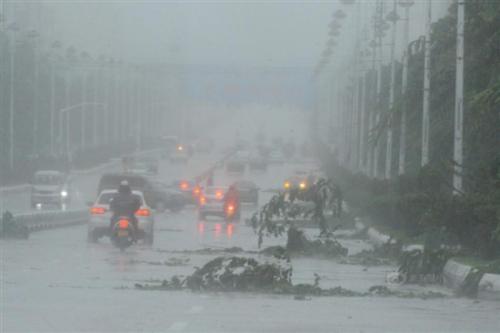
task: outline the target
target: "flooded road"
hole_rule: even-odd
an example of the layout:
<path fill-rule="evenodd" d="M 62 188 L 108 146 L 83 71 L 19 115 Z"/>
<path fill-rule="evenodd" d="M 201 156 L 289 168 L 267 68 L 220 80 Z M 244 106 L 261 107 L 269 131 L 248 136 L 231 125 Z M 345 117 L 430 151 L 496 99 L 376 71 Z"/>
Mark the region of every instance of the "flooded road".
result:
<path fill-rule="evenodd" d="M 495 331 L 500 327 L 500 303 L 454 298 L 428 299 L 371 296 L 367 297 L 315 297 L 300 301 L 288 296 L 242 293 L 197 293 L 185 291 L 141 291 L 134 288 L 134 283 L 153 283 L 179 275 L 185 276 L 220 254 L 195 250 L 239 247 L 247 251 L 258 251 L 257 238 L 252 229 L 242 222 L 255 211 L 255 206 L 245 206 L 241 223 L 228 224 L 218 220 L 198 221 L 195 207 L 186 207 L 180 214 L 165 213 L 156 215 L 155 244 L 151 248 L 141 245 L 134 246 L 121 253 L 105 239 L 94 245 L 86 242 L 86 225 L 33 233 L 28 241 L 2 241 L 2 331 L 123 331 L 200 332 L 267 332 L 404 331 L 409 327 L 414 331 Z M 315 273 L 321 276 L 321 287 L 341 286 L 348 289 L 364 292 L 372 285 L 384 285 L 386 273 L 395 270 L 393 266 L 366 267 L 321 259 L 297 258 L 292 260 L 294 283 L 313 283 Z M 288 174 L 299 165 L 285 164 L 271 166 L 267 172 L 245 175 L 262 189 L 280 186 L 282 180 L 275 176 Z M 161 174 L 165 181 L 189 172 L 193 174 L 216 157 L 208 155 L 195 158 L 185 169 L 162 161 Z M 339 240 L 353 253 L 371 246 L 360 240 Z M 93 187 L 92 182 L 97 182 L 98 175 L 80 178 L 89 192 Z M 235 180 L 220 169 L 214 178 L 223 183 Z M 265 238 L 265 246 L 285 243 L 285 238 Z M 261 192 L 260 204 L 266 202 L 272 194 Z M 310 229 L 308 233 L 315 235 L 318 230 Z"/>

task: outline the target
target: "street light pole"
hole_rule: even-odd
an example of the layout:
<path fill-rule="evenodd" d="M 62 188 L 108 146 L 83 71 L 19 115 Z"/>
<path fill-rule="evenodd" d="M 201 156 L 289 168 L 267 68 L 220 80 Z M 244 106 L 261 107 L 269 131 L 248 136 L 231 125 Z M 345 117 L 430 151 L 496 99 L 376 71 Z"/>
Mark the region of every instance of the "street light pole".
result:
<path fill-rule="evenodd" d="M 376 118 L 375 123 L 376 125 L 380 124 L 380 118 L 381 112 L 380 108 L 381 104 L 382 79 L 383 67 L 383 47 L 382 43 L 383 39 L 382 32 L 383 32 L 381 27 L 379 32 L 378 37 L 379 64 L 377 74 L 377 87 L 376 91 L 377 97 Z M 381 145 L 378 139 L 375 144 L 374 160 L 373 164 L 374 169 L 373 174 L 376 179 L 379 175 L 379 160 L 381 149 Z M 384 4 L 381 0 L 378 4 L 378 11 L 377 18 L 379 22 L 379 26 L 383 25 Z"/>
<path fill-rule="evenodd" d="M 86 145 L 86 114 L 85 109 L 81 112 L 81 148 L 84 149 Z M 82 78 L 81 97 L 82 103 L 87 100 L 87 85 L 88 77 L 87 72 L 85 66 L 83 69 Z M 85 108 L 86 107 L 84 105 L 83 108 Z"/>
<path fill-rule="evenodd" d="M 82 103 L 77 104 L 69 106 L 59 110 L 58 116 L 59 120 L 59 125 L 62 129 L 64 121 L 63 119 L 65 116 L 65 125 L 66 129 L 65 142 L 65 148 L 66 156 L 69 156 L 69 149 L 71 144 L 70 139 L 70 111 L 77 109 L 82 113 L 86 112 L 89 110 L 86 106 L 94 106 L 97 111 L 97 107 L 103 107 L 103 111 L 107 111 L 107 104 L 103 103 L 87 102 L 82 101 Z M 61 136 L 61 141 L 63 139 Z"/>
<path fill-rule="evenodd" d="M 38 150 L 38 143 L 39 109 L 39 63 L 38 40 L 39 34 L 35 31 L 31 31 L 29 36 L 33 39 L 34 45 L 34 62 L 33 93 L 33 154 L 36 154 Z"/>
<path fill-rule="evenodd" d="M 465 4 L 465 0 L 458 0 L 457 15 L 457 33 L 456 38 L 457 42 L 456 59 L 456 81 L 455 94 L 454 145 L 454 155 L 453 193 L 456 194 L 460 194 L 463 190 L 462 176 L 463 166 L 463 100 L 464 78 L 464 38 Z"/>
<path fill-rule="evenodd" d="M 392 37 L 390 53 L 390 71 L 391 75 L 390 80 L 389 105 L 389 111 L 387 135 L 386 155 L 385 168 L 385 178 L 390 179 L 392 175 L 392 155 L 393 133 L 393 119 L 392 114 L 394 106 L 395 92 L 395 73 L 396 75 L 395 59 L 396 27 L 398 19 L 397 14 L 397 4 L 395 0 L 393 2 L 392 23 Z"/>
<path fill-rule="evenodd" d="M 50 136 L 50 154 L 54 156 L 55 150 L 55 112 L 56 108 L 55 101 L 55 88 L 56 90 L 55 83 L 56 78 L 55 71 L 55 56 L 56 58 L 55 50 L 60 46 L 59 42 L 55 41 L 57 42 L 53 42 L 50 57 L 50 122 L 49 126 Z M 61 131 L 61 127 L 59 127 L 59 131 Z"/>
<path fill-rule="evenodd" d="M 97 65 L 92 68 L 94 69 L 93 82 L 94 86 L 93 91 L 93 99 L 94 103 L 98 104 L 98 97 L 99 69 Z M 97 130 L 98 124 L 97 109 L 94 109 L 94 112 L 92 116 L 93 123 L 92 142 L 94 146 L 97 146 L 98 142 L 98 128 Z"/>
<path fill-rule="evenodd" d="M 429 117 L 430 95 L 430 40 L 432 12 L 432 7 L 431 0 L 428 0 L 427 7 L 427 12 L 426 31 L 424 47 L 425 48 L 424 63 L 424 76 L 423 99 L 422 131 L 422 142 L 421 165 L 422 167 L 427 165 L 429 161 L 429 151 L 430 121 Z"/>
<path fill-rule="evenodd" d="M 409 37 L 410 15 L 410 8 L 413 4 L 413 0 L 408 1 L 399 3 L 405 8 L 403 40 L 404 51 L 403 56 L 402 91 L 403 101 L 401 115 L 400 134 L 399 157 L 399 167 L 398 171 L 399 175 L 403 175 L 405 173 L 406 165 L 406 150 L 407 110 L 408 106 L 407 97 L 408 65 L 409 67 L 409 52 L 408 47 Z"/>
<path fill-rule="evenodd" d="M 16 62 L 15 64 L 16 52 L 16 44 L 17 40 L 16 37 L 16 33 L 18 30 L 17 24 L 13 23 L 10 28 L 12 31 L 12 37 L 10 59 L 10 80 L 9 121 L 9 164 L 11 172 L 14 168 L 14 126 L 15 90 L 15 70 Z"/>

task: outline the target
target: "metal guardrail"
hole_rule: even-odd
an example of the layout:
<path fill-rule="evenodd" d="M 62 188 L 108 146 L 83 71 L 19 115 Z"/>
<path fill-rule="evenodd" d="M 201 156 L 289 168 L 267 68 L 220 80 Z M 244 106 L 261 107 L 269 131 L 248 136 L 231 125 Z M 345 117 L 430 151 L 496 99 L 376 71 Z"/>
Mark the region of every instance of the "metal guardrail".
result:
<path fill-rule="evenodd" d="M 46 211 L 26 213 L 15 214 L 14 217 L 15 222 L 28 228 L 29 231 L 35 231 L 67 226 L 86 223 L 89 217 L 88 209 L 77 209 L 79 210 L 57 211 Z"/>

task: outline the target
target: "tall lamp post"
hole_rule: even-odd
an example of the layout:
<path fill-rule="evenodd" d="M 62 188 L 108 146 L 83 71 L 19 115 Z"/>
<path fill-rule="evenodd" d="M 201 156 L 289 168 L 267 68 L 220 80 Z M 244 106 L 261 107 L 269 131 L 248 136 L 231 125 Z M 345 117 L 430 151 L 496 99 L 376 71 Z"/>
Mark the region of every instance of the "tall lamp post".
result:
<path fill-rule="evenodd" d="M 408 48 L 409 38 L 410 14 L 410 7 L 414 4 L 414 0 L 400 0 L 399 5 L 403 7 L 405 12 L 404 24 L 403 39 L 403 45 L 404 49 L 403 58 L 402 89 L 401 93 L 404 99 L 402 108 L 400 124 L 400 132 L 399 155 L 398 171 L 399 175 L 403 175 L 405 173 L 406 163 L 406 148 L 407 112 L 408 104 L 406 95 L 407 93 L 408 66 L 409 64 L 409 52 Z"/>
<path fill-rule="evenodd" d="M 388 15 L 387 20 L 392 23 L 392 36 L 390 54 L 390 74 L 391 72 L 390 81 L 389 104 L 389 110 L 392 114 L 392 111 L 394 106 L 395 94 L 395 76 L 396 72 L 395 63 L 396 29 L 397 22 L 399 19 L 397 12 L 397 5 L 396 0 L 394 0 L 393 5 L 393 11 Z M 387 140 L 386 150 L 385 173 L 385 178 L 390 179 L 392 175 L 392 156 L 393 134 L 393 117 L 391 113 L 388 119 Z"/>
<path fill-rule="evenodd" d="M 33 30 L 28 33 L 28 37 L 33 40 L 34 54 L 34 58 L 33 62 L 34 66 L 33 87 L 33 154 L 36 154 L 38 150 L 38 133 L 39 111 L 39 65 L 38 42 L 38 37 L 40 36 L 38 32 Z"/>
<path fill-rule="evenodd" d="M 50 122 L 49 126 L 50 138 L 50 154 L 53 155 L 55 154 L 55 143 L 56 139 L 55 128 L 56 128 L 55 124 L 55 120 L 56 105 L 55 101 L 56 97 L 56 57 L 58 56 L 57 52 L 62 46 L 60 42 L 56 41 L 51 44 L 50 67 Z M 59 128 L 59 132 L 63 129 Z"/>
<path fill-rule="evenodd" d="M 8 30 L 12 31 L 12 39 L 10 47 L 11 50 L 10 55 L 10 79 L 9 102 L 9 164 L 10 170 L 14 170 L 14 151 L 15 147 L 14 136 L 14 120 L 15 98 L 15 70 L 16 62 L 15 64 L 16 54 L 16 42 L 17 44 L 16 34 L 19 30 L 19 28 L 15 22 L 9 25 Z"/>
<path fill-rule="evenodd" d="M 463 170 L 462 163 L 463 165 L 463 100 L 464 78 L 464 39 L 465 5 L 465 0 L 458 0 L 457 13 L 457 33 L 456 38 L 457 42 L 456 59 L 456 78 L 455 97 L 454 142 L 454 167 L 453 180 L 454 194 L 460 194 L 463 190 L 462 174 Z"/>
<path fill-rule="evenodd" d="M 423 98 L 422 128 L 422 141 L 421 164 L 422 167 L 427 165 L 429 161 L 429 147 L 430 125 L 429 113 L 430 101 L 430 61 L 431 43 L 430 38 L 431 30 L 432 8 L 431 0 L 428 0 L 427 5 L 427 12 L 426 29 L 425 40 L 424 49 L 425 47 L 424 56 L 424 75 Z"/>

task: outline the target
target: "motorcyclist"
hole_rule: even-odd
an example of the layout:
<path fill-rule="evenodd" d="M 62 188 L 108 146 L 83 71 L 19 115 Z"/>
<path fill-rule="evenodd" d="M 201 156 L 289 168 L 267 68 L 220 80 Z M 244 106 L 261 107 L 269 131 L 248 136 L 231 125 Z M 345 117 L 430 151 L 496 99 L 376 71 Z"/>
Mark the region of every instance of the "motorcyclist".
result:
<path fill-rule="evenodd" d="M 110 209 L 113 214 L 111 218 L 110 225 L 110 235 L 114 225 L 119 217 L 124 216 L 129 217 L 134 227 L 134 233 L 133 237 L 136 238 L 135 231 L 137 230 L 138 224 L 137 220 L 135 216 L 135 212 L 140 208 L 141 204 L 140 198 L 137 195 L 133 194 L 128 181 L 124 180 L 119 184 L 118 193 L 111 199 L 110 204 Z"/>
<path fill-rule="evenodd" d="M 228 188 L 228 189 L 224 197 L 224 210 L 226 211 L 228 206 L 232 204 L 233 205 L 235 206 L 235 211 L 237 215 L 239 213 L 240 205 L 240 197 L 239 192 L 236 188 L 234 184 Z"/>

